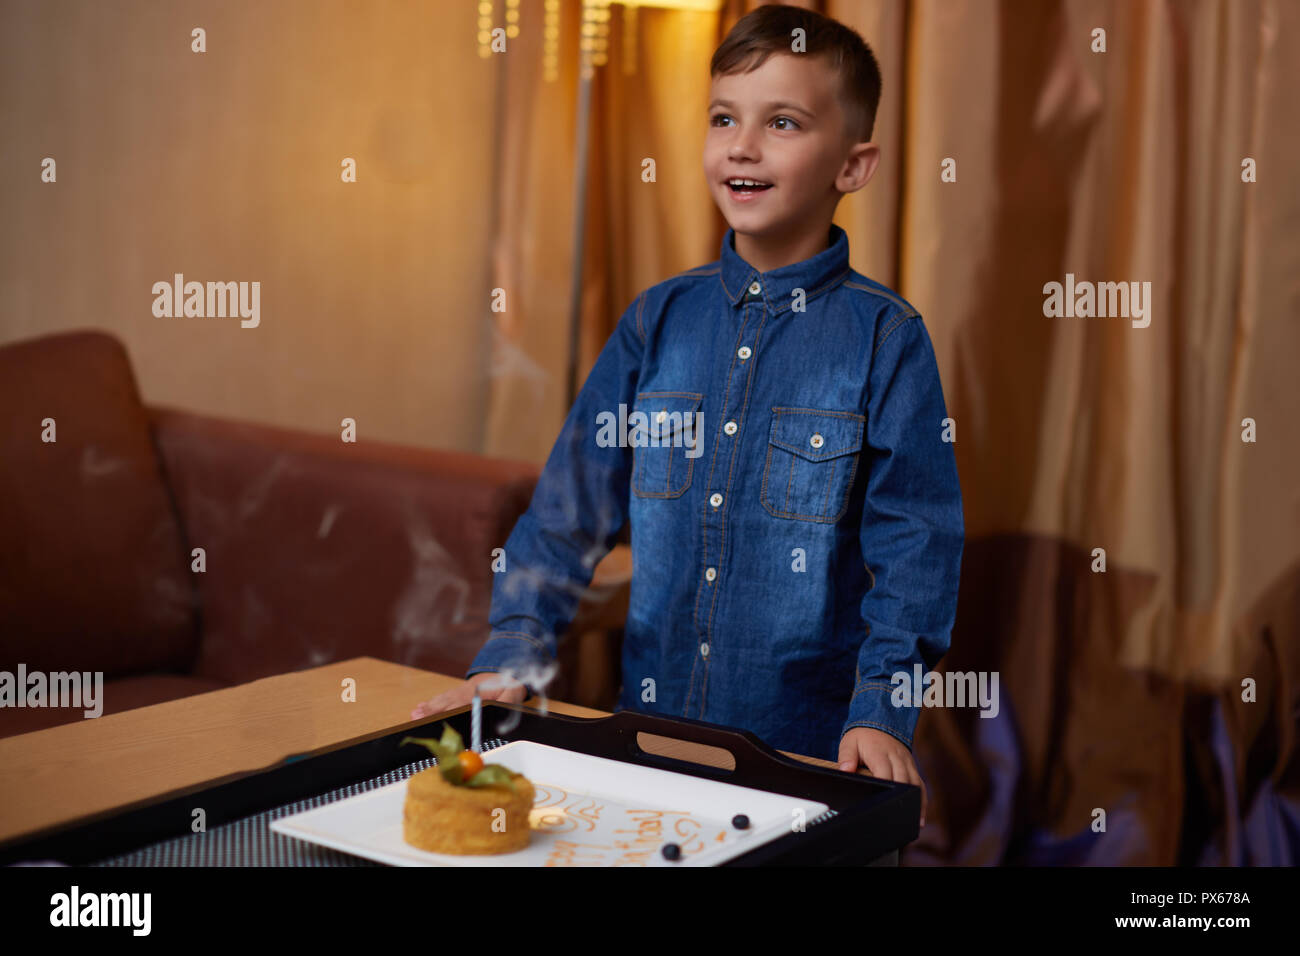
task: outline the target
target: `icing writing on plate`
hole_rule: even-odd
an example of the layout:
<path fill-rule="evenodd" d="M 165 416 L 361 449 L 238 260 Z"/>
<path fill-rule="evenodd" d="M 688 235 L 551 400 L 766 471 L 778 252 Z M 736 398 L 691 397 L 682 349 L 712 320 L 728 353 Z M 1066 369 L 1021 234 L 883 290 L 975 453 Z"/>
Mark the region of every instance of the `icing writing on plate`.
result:
<path fill-rule="evenodd" d="M 726 842 L 727 829 L 703 822 L 688 812 L 623 806 L 608 800 L 600 802 L 585 794 L 571 795 L 554 786 L 535 785 L 537 793 L 529 823 L 539 835 L 565 834 L 565 839 L 555 838 L 543 866 L 643 866 L 656 857 L 665 842 L 677 842 L 684 856 L 701 852 L 708 846 Z"/>

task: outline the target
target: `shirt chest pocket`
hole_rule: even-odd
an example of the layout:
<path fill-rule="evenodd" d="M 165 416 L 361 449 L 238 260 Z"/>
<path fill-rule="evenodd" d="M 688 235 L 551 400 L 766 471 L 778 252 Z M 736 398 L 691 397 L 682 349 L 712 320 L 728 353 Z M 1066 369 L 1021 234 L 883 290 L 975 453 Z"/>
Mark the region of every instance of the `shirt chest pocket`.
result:
<path fill-rule="evenodd" d="M 633 492 L 641 498 L 678 498 L 690 487 L 695 462 L 699 455 L 702 435 L 698 416 L 703 394 L 684 392 L 647 392 L 636 395 L 633 413 L 629 418 L 629 436 L 633 449 Z"/>
<path fill-rule="evenodd" d="M 775 517 L 832 524 L 844 514 L 860 457 L 866 416 L 850 412 L 801 408 L 774 407 L 761 488 L 761 504 Z"/>

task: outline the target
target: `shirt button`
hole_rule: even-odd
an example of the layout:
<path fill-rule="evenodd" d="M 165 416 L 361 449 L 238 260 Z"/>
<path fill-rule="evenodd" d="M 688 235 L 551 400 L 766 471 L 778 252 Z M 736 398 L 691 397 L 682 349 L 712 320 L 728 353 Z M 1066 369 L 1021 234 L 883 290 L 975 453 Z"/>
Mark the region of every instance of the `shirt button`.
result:
<path fill-rule="evenodd" d="M 712 506 L 716 508 L 720 506 L 723 500 L 723 496 L 719 493 L 714 493 L 709 499 Z"/>
<path fill-rule="evenodd" d="M 810 439 L 810 445 L 816 449 L 820 449 L 824 444 L 823 436 L 819 433 L 814 433 Z"/>
<path fill-rule="evenodd" d="M 724 430 L 727 435 L 734 435 L 738 429 L 737 423 L 733 420 L 725 423 Z"/>
<path fill-rule="evenodd" d="M 705 576 L 707 581 L 712 582 L 716 577 L 717 573 L 715 568 L 710 567 L 706 569 Z"/>
<path fill-rule="evenodd" d="M 660 423 L 666 420 L 666 410 L 662 410 L 656 414 L 656 421 Z"/>
<path fill-rule="evenodd" d="M 751 349 L 747 346 L 743 346 L 739 348 L 737 353 L 740 359 L 747 360 L 752 354 Z"/>
<path fill-rule="evenodd" d="M 700 652 L 702 657 L 707 658 L 709 653 L 709 647 L 708 643 L 702 643 L 700 646 Z"/>
<path fill-rule="evenodd" d="M 750 284 L 748 292 L 752 295 L 759 295 L 762 290 L 760 283 L 755 281 Z"/>

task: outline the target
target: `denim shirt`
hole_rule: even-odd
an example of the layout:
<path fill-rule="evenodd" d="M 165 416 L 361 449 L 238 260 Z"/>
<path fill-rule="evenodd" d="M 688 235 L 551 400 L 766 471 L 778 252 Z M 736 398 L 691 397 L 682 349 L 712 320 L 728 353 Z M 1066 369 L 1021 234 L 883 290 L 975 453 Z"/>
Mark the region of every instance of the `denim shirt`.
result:
<path fill-rule="evenodd" d="M 911 746 L 919 710 L 891 702 L 893 674 L 932 668 L 947 651 L 954 621 L 964 529 L 959 483 L 936 359 L 922 318 L 900 295 L 850 269 L 847 234 L 832 224 L 829 248 L 802 262 L 761 273 L 735 252 L 733 229 L 723 239 L 720 259 L 649 287 L 625 310 L 567 416 L 530 502 L 504 546 L 504 569 L 497 566 L 489 621 L 492 633 L 466 674 L 509 669 L 518 676 L 551 661 L 597 564 L 629 521 L 633 571 L 622 653 L 623 681 L 618 706 L 747 729 L 775 748 L 835 761 L 842 734 L 853 727 L 877 728 Z"/>

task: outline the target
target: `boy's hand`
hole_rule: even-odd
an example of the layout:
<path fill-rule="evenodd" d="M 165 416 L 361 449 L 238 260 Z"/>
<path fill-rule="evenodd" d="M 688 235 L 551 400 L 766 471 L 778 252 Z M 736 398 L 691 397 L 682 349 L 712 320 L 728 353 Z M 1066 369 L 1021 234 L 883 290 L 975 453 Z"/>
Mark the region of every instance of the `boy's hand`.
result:
<path fill-rule="evenodd" d="M 527 696 L 527 689 L 523 683 L 515 681 L 493 672 L 485 672 L 474 675 L 463 683 L 424 702 L 417 704 L 411 713 L 411 719 L 419 719 L 470 704 L 474 695 L 474 688 L 489 681 L 500 682 L 502 686 L 479 689 L 480 699 L 484 701 L 495 700 L 511 703 L 522 703 Z"/>
<path fill-rule="evenodd" d="M 855 727 L 847 731 L 841 739 L 838 758 L 840 769 L 849 772 L 856 772 L 860 761 L 870 775 L 883 779 L 909 783 L 920 787 L 922 794 L 920 825 L 925 826 L 927 802 L 927 791 L 916 767 L 910 750 L 900 741 L 888 733 L 870 728 Z"/>

